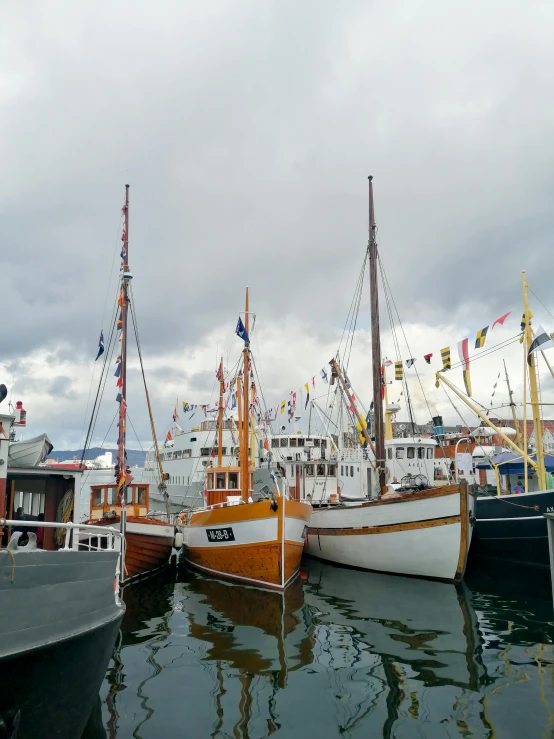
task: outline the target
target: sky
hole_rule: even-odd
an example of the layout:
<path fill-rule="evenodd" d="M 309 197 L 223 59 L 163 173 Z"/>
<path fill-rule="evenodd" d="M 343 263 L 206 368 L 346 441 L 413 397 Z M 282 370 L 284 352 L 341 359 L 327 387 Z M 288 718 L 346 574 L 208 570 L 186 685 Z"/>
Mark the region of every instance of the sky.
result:
<path fill-rule="evenodd" d="M 107 336 L 119 265 L 121 214 L 125 183 L 130 183 L 129 260 L 144 363 L 159 437 L 168 429 L 176 399 L 205 404 L 215 400 L 215 370 L 220 355 L 232 367 L 242 346 L 234 331 L 247 284 L 257 321 L 253 346 L 259 357 L 267 403 L 272 407 L 317 374 L 337 351 L 367 246 L 367 175 L 373 175 L 380 255 L 409 345 L 401 341 L 402 358 L 419 357 L 412 391 L 417 421 L 424 423 L 435 408 L 452 424 L 469 411 L 453 408 L 443 390 L 433 387 L 440 349 L 468 337 L 509 310 L 513 314 L 487 338 L 487 349 L 517 335 L 522 308 L 521 269 L 526 269 L 535 316 L 549 332 L 554 330 L 551 258 L 554 227 L 554 101 L 552 97 L 554 6 L 549 2 L 498 2 L 435 3 L 423 0 L 387 1 L 171 2 L 36 1 L 21 4 L 9 0 L 0 8 L 0 160 L 0 287 L 4 307 L 0 330 L 0 380 L 28 410 L 28 436 L 46 431 L 57 449 L 76 448 L 82 441 L 101 366 L 94 362 L 101 328 Z M 487 408 L 504 358 L 517 396 L 523 396 L 521 347 L 516 343 L 471 362 L 474 394 Z M 357 395 L 368 403 L 372 395 L 368 288 L 365 284 L 349 374 Z M 136 359 L 130 358 L 128 404 L 135 435 L 128 433 L 129 446 L 149 445 L 149 426 Z M 92 444 L 114 444 L 115 383 L 108 380 Z M 397 359 L 382 294 L 383 355 Z M 546 400 L 554 383 L 544 368 L 540 383 Z M 433 351 L 434 363 L 427 368 L 421 356 Z M 460 371 L 452 371 L 452 382 L 463 387 Z"/>

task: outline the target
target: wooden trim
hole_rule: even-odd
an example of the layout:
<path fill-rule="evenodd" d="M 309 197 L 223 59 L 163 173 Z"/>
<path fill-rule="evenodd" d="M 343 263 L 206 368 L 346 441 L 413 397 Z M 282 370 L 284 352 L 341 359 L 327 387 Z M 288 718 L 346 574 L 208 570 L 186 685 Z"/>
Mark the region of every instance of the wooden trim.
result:
<path fill-rule="evenodd" d="M 349 510 L 358 507 L 369 507 L 403 503 L 405 502 L 439 497 L 456 494 L 460 492 L 459 485 L 446 485 L 437 488 L 433 488 L 413 493 L 408 493 L 399 498 L 393 498 L 384 500 L 380 499 L 379 500 L 363 503 L 359 506 L 348 506 Z"/>
<path fill-rule="evenodd" d="M 437 519 L 433 519 L 420 521 L 386 525 L 357 528 L 308 528 L 308 535 L 329 536 L 371 535 L 376 534 L 383 534 L 448 525 L 460 522 L 460 515 Z"/>
<path fill-rule="evenodd" d="M 468 551 L 468 528 L 469 524 L 468 503 L 468 487 L 466 481 L 462 481 L 459 486 L 460 492 L 460 508 L 461 530 L 460 547 L 458 563 L 456 569 L 455 582 L 459 582 L 463 577 L 467 561 Z"/>

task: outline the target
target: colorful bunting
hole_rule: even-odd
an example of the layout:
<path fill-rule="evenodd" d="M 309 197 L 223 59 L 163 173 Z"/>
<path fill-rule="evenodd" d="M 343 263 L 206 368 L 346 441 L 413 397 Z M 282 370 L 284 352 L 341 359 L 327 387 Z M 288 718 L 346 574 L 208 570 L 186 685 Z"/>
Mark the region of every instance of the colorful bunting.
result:
<path fill-rule="evenodd" d="M 511 311 L 510 311 L 494 321 L 492 325 L 491 330 L 494 329 L 495 325 L 497 325 L 497 324 L 502 326 L 505 320 L 511 313 Z"/>
<path fill-rule="evenodd" d="M 440 350 L 442 360 L 443 364 L 443 371 L 451 369 L 450 346 Z"/>
<path fill-rule="evenodd" d="M 320 373 L 323 380 L 326 385 L 328 382 L 327 373 L 325 369 L 322 369 Z"/>
<path fill-rule="evenodd" d="M 414 364 L 416 360 L 415 358 L 410 358 L 412 359 L 407 359 L 406 362 L 407 368 L 411 368 Z"/>
<path fill-rule="evenodd" d="M 309 390 L 309 384 L 307 381 L 304 386 L 306 391 L 306 395 L 305 408 L 306 409 L 308 405 L 310 395 Z"/>
<path fill-rule="evenodd" d="M 465 337 L 462 341 L 458 342 L 458 351 L 460 360 L 462 363 L 464 383 L 466 390 L 466 394 L 471 397 L 472 393 L 469 369 L 470 365 L 468 345 L 469 339 Z"/>
<path fill-rule="evenodd" d="M 395 364 L 395 380 L 399 380 L 402 381 L 403 377 L 403 368 L 402 361 L 397 361 L 393 364 Z"/>
<path fill-rule="evenodd" d="M 423 357 L 427 364 L 429 364 L 431 363 L 431 359 L 433 355 L 433 354 L 431 353 L 424 355 L 424 357 Z"/>
<path fill-rule="evenodd" d="M 482 348 L 484 346 L 488 329 L 488 325 L 482 329 L 478 331 L 476 335 L 475 348 L 476 349 Z"/>

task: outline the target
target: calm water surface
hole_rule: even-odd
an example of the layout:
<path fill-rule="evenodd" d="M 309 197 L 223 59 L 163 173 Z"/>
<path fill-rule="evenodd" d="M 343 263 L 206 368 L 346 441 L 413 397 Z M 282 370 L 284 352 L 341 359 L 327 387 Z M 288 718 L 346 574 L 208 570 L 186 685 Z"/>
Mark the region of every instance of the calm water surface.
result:
<path fill-rule="evenodd" d="M 301 577 L 282 595 L 212 580 L 180 568 L 126 589 L 127 610 L 120 638 L 102 688 L 96 712 L 97 736 L 122 737 L 237 737 L 255 739 L 276 735 L 293 739 L 345 737 L 554 737 L 554 620 L 548 579 L 523 572 L 500 573 L 475 566 L 462 587 L 348 570 L 306 560 Z"/>
<path fill-rule="evenodd" d="M 295 739 L 338 737 L 449 737 L 554 738 L 554 616 L 548 576 L 473 562 L 463 587 L 354 571 L 305 560 L 302 573 L 283 596 L 205 578 L 181 568 L 125 589 L 127 609 L 120 637 L 89 726 L 88 737 L 208 737 L 258 739 L 275 735 Z M 83 507 L 88 508 L 88 485 L 112 480 L 111 471 L 86 474 L 81 497 Z M 132 472 L 140 480 L 141 469 Z"/>

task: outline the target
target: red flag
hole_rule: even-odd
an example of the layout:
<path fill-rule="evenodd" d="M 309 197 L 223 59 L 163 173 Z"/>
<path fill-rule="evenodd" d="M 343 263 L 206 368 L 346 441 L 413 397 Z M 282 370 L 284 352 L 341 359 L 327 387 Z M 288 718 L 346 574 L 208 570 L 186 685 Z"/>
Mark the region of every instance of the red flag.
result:
<path fill-rule="evenodd" d="M 492 330 L 496 324 L 503 325 L 504 322 L 506 318 L 510 315 L 511 311 L 510 311 L 494 321 L 494 322 L 491 329 Z"/>
<path fill-rule="evenodd" d="M 429 363 L 430 365 L 430 361 L 433 355 L 434 354 L 430 353 L 426 355 L 424 355 L 424 359 L 428 365 Z"/>

